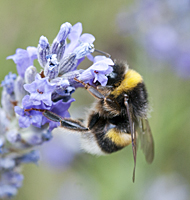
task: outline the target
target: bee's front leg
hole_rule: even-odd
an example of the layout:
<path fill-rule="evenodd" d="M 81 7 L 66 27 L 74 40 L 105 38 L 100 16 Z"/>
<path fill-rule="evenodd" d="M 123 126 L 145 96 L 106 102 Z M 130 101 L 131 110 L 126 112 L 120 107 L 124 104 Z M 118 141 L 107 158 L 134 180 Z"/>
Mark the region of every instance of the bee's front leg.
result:
<path fill-rule="evenodd" d="M 113 113 L 111 114 L 118 115 L 120 113 L 121 109 L 120 105 L 118 103 L 115 99 L 109 97 L 109 94 L 111 90 L 112 86 L 108 87 L 110 86 L 105 86 L 105 90 L 109 90 L 109 93 L 107 95 L 103 95 L 100 91 L 103 91 L 104 86 L 98 86 L 100 87 L 96 88 L 87 84 L 82 81 L 78 80 L 79 79 L 74 78 L 75 81 L 79 82 L 84 85 L 85 89 L 87 89 L 88 92 L 97 99 L 102 100 L 103 100 L 104 104 L 103 107 L 108 111 Z"/>
<path fill-rule="evenodd" d="M 60 122 L 60 127 L 62 127 L 70 130 L 77 131 L 88 131 L 89 129 L 90 128 L 86 128 L 79 120 L 75 120 L 68 118 L 63 118 L 60 116 L 48 110 L 38 109 L 32 108 L 30 109 L 25 109 L 25 111 L 35 110 L 36 111 L 42 112 L 43 115 L 48 119 L 55 122 Z"/>
<path fill-rule="evenodd" d="M 76 78 L 74 78 L 75 81 L 81 83 L 83 86 L 84 84 L 85 89 L 94 97 L 97 99 L 103 99 L 106 97 L 98 91 L 95 87 L 91 86 L 87 83 L 85 83 L 82 81 L 81 81 Z"/>

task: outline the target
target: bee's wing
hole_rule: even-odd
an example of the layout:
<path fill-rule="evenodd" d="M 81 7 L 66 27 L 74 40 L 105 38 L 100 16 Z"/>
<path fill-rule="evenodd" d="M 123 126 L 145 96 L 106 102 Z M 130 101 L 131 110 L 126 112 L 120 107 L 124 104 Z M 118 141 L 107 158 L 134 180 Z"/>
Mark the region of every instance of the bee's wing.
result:
<path fill-rule="evenodd" d="M 144 118 L 140 118 L 139 121 L 138 136 L 138 140 L 140 140 L 141 146 L 141 148 L 145 156 L 146 160 L 148 163 L 152 163 L 152 162 L 154 158 L 154 143 L 153 138 L 149 124 L 148 119 Z"/>
<path fill-rule="evenodd" d="M 134 162 L 133 177 L 133 183 L 135 180 L 135 175 L 136 163 L 137 147 L 136 141 L 136 137 L 135 122 L 133 120 L 133 112 L 131 107 L 128 102 L 128 98 L 126 95 L 124 98 L 124 103 L 126 107 L 127 111 L 127 113 L 129 121 L 130 127 L 131 137 L 132 143 L 132 147 Z"/>

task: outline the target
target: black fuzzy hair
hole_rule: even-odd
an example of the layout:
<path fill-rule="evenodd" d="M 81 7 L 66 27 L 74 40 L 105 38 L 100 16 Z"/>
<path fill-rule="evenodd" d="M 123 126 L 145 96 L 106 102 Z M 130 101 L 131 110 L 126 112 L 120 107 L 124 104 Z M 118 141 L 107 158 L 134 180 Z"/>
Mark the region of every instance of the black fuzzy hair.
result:
<path fill-rule="evenodd" d="M 113 68 L 113 72 L 107 75 L 108 79 L 107 85 L 112 85 L 112 86 L 116 85 L 121 82 L 122 82 L 122 81 L 124 78 L 126 72 L 127 66 L 126 64 L 122 63 L 115 62 L 114 66 L 112 66 Z"/>

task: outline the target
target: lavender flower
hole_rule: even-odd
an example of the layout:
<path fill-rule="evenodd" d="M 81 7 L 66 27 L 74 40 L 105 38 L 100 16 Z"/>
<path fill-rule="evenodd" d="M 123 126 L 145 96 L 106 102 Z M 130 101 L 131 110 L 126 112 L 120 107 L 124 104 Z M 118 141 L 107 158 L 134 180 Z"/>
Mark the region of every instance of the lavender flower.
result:
<path fill-rule="evenodd" d="M 2 120 L 0 124 L 0 199 L 4 199 L 12 197 L 17 194 L 18 188 L 22 186 L 23 175 L 19 172 L 22 165 L 28 163 L 36 163 L 39 159 L 39 154 L 35 149 L 35 147 L 43 144 L 53 138 L 52 131 L 60 125 L 60 122 L 55 122 L 48 119 L 44 116 L 44 112 L 47 110 L 56 114 L 63 118 L 70 118 L 68 110 L 75 99 L 72 98 L 72 94 L 76 89 L 82 85 L 74 80 L 75 77 L 91 84 L 98 83 L 104 86 L 107 82 L 107 75 L 112 72 L 113 61 L 109 58 L 102 56 L 93 57 L 92 54 L 95 49 L 93 43 L 95 39 L 90 33 L 82 34 L 82 24 L 78 23 L 73 26 L 67 22 L 61 25 L 60 29 L 51 46 L 45 36 L 40 36 L 38 47 L 28 47 L 26 50 L 22 49 L 17 49 L 15 55 L 6 57 L 13 60 L 17 66 L 18 77 L 16 74 L 9 73 L 1 84 L 3 88 L 1 101 L 2 105 L 0 109 L 0 116 Z M 86 57 L 94 63 L 87 70 L 77 69 L 79 65 Z M 73 160 L 76 150 L 69 154 L 69 147 L 64 149 L 65 153 L 64 162 L 69 164 Z M 33 65 L 33 61 L 38 58 L 39 66 L 42 66 L 41 73 L 37 72 L 37 68 Z"/>
<path fill-rule="evenodd" d="M 110 58 L 106 58 L 105 56 L 96 56 L 94 60 L 94 64 L 82 73 L 79 76 L 79 80 L 87 81 L 88 80 L 93 83 L 98 82 L 103 86 L 105 86 L 107 83 L 108 78 L 104 75 L 110 74 L 113 70 L 114 69 L 110 66 L 115 64 L 113 62 Z"/>
<path fill-rule="evenodd" d="M 27 50 L 22 49 L 18 49 L 16 50 L 16 54 L 12 55 L 7 57 L 7 59 L 13 59 L 13 60 L 17 66 L 17 71 L 20 76 L 24 78 L 24 74 L 26 70 L 29 66 L 33 65 L 33 60 L 37 58 L 37 48 L 35 47 L 27 47 Z"/>
<path fill-rule="evenodd" d="M 94 36 L 90 34 L 88 34 L 86 33 L 81 35 L 82 31 L 82 25 L 80 22 L 76 24 L 72 27 L 70 34 L 68 35 L 68 39 L 71 41 L 66 50 L 66 52 L 67 54 L 71 52 L 73 52 L 73 51 L 81 42 L 84 43 L 88 43 L 92 44 L 95 40 Z"/>
<path fill-rule="evenodd" d="M 50 110 L 52 112 L 64 118 L 69 118 L 70 116 L 69 112 L 68 111 L 69 108 L 72 102 L 76 100 L 72 98 L 73 99 L 69 99 L 67 102 L 63 102 L 62 100 L 57 101 L 59 102 L 54 102 Z M 44 118 L 43 119 L 42 125 L 43 124 L 49 123 L 49 131 L 51 131 L 55 128 L 57 128 L 60 124 L 59 122 L 55 122 L 48 120 L 50 119 Z"/>
<path fill-rule="evenodd" d="M 15 106 L 15 113 L 16 113 L 20 116 L 19 119 L 19 125 L 21 128 L 25 128 L 30 126 L 32 123 L 35 127 L 36 126 L 40 128 L 41 127 L 42 115 L 40 112 L 32 110 L 33 111 L 24 111 L 24 109 L 19 108 L 21 107 Z"/>
<path fill-rule="evenodd" d="M 40 105 L 42 100 L 46 105 L 50 106 L 52 105 L 51 96 L 51 95 L 54 90 L 56 86 L 48 81 L 48 78 L 41 78 L 39 74 L 37 74 L 35 80 L 35 81 L 30 84 L 25 84 L 24 86 L 25 90 L 29 92 L 30 94 L 30 100 L 34 102 L 32 103 L 35 105 Z"/>

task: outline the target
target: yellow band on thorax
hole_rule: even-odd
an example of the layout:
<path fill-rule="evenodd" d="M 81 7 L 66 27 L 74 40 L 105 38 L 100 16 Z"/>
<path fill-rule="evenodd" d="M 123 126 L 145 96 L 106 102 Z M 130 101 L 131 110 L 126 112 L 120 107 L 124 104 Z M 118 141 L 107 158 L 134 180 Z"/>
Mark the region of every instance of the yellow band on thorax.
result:
<path fill-rule="evenodd" d="M 118 87 L 116 88 L 115 89 L 111 94 L 112 94 L 116 97 L 120 95 L 122 92 L 126 92 L 137 86 L 137 84 L 142 82 L 143 80 L 141 75 L 135 71 L 130 69 L 130 71 L 129 69 L 125 75 L 124 79 Z"/>

